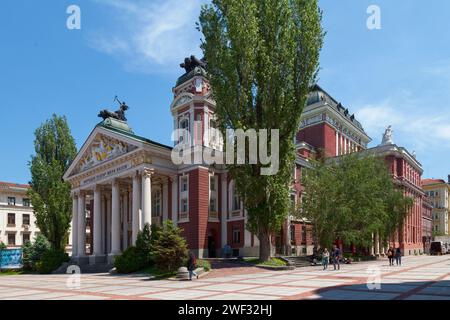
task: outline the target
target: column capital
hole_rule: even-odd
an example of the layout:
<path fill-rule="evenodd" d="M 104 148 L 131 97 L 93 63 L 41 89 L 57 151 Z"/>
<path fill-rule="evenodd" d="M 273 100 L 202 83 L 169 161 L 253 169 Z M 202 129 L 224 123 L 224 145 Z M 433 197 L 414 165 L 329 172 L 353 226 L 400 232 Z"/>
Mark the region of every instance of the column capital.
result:
<path fill-rule="evenodd" d="M 151 178 L 154 174 L 154 170 L 152 169 L 142 169 L 141 173 L 143 177 L 149 177 Z"/>
<path fill-rule="evenodd" d="M 171 175 L 170 174 L 169 179 L 172 183 L 174 182 L 178 182 L 177 177 L 178 179 L 178 174 L 173 174 L 175 175 Z"/>
<path fill-rule="evenodd" d="M 97 192 L 100 191 L 100 192 L 103 191 L 104 187 L 102 185 L 96 184 L 93 189 L 95 193 L 97 190 Z"/>
<path fill-rule="evenodd" d="M 221 174 L 221 180 L 223 181 L 227 181 L 228 174 L 229 173 L 225 172 Z"/>

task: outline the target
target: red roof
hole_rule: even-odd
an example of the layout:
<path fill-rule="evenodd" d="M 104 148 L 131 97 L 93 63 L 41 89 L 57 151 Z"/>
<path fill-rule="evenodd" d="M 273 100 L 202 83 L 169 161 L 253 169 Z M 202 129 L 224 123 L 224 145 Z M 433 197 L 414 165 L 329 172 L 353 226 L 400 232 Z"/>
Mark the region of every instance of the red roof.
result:
<path fill-rule="evenodd" d="M 1 182 L 0 180 L 0 188 L 30 188 L 30 185 L 26 184 L 19 184 L 15 183 Z"/>
<path fill-rule="evenodd" d="M 432 184 L 441 183 L 445 183 L 443 184 L 447 183 L 442 179 L 423 179 L 422 182 L 423 185 Z"/>

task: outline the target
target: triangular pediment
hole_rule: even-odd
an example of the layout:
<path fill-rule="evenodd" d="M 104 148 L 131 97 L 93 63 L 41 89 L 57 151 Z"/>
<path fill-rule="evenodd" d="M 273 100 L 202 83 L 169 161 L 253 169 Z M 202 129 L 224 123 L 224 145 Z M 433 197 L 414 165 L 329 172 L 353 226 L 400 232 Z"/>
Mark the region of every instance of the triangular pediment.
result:
<path fill-rule="evenodd" d="M 83 146 L 74 160 L 74 161 L 67 171 L 64 177 L 70 177 L 89 170 L 131 152 L 139 148 L 139 146 L 131 142 L 125 136 L 123 139 L 115 134 L 109 134 L 106 132 L 101 132 L 104 130 L 94 130 L 94 131 Z"/>

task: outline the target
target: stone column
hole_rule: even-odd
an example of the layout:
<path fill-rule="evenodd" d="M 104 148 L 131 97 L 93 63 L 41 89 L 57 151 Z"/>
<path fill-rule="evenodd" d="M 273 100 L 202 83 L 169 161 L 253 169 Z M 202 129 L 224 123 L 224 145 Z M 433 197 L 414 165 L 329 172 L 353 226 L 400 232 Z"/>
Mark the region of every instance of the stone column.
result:
<path fill-rule="evenodd" d="M 102 226 L 102 216 L 101 195 L 102 191 L 101 190 L 101 186 L 96 185 L 94 191 L 94 208 L 93 213 L 94 229 L 92 234 L 94 242 L 93 252 L 94 256 L 99 256 L 103 254 L 103 251 L 101 246 L 102 242 L 101 240 Z"/>
<path fill-rule="evenodd" d="M 118 181 L 114 180 L 112 184 L 112 191 L 111 214 L 111 251 L 110 255 L 112 258 L 120 253 L 120 187 Z"/>
<path fill-rule="evenodd" d="M 221 243 L 222 249 L 224 248 L 228 241 L 227 228 L 227 216 L 228 212 L 227 210 L 228 206 L 227 191 L 228 191 L 227 184 L 227 175 L 228 174 L 224 173 L 221 176 Z"/>
<path fill-rule="evenodd" d="M 108 254 L 111 253 L 111 194 L 108 194 L 107 198 L 106 196 L 106 251 Z"/>
<path fill-rule="evenodd" d="M 163 216 L 162 220 L 163 222 L 167 220 L 168 220 L 168 209 L 169 205 L 168 200 L 168 181 L 166 178 L 163 183 L 162 192 L 162 206 L 163 212 L 162 216 Z"/>
<path fill-rule="evenodd" d="M 123 209 L 124 207 L 123 214 L 123 222 L 122 227 L 123 231 L 122 246 L 123 250 L 125 250 L 127 249 L 128 239 L 128 209 L 129 211 L 128 204 L 129 203 L 128 198 L 129 193 L 128 190 L 128 186 L 127 189 L 125 192 L 123 199 Z"/>
<path fill-rule="evenodd" d="M 374 235 L 372 232 L 371 236 L 371 240 L 370 253 L 371 256 L 374 256 L 375 252 L 374 245 Z"/>
<path fill-rule="evenodd" d="M 106 236 L 106 203 L 104 195 L 102 195 L 101 200 L 101 244 L 102 252 L 104 255 L 107 251 L 106 250 L 106 244 L 105 240 Z"/>
<path fill-rule="evenodd" d="M 378 258 L 380 255 L 380 240 L 379 233 L 376 233 L 375 238 L 375 254 Z"/>
<path fill-rule="evenodd" d="M 136 172 L 135 176 L 133 177 L 132 204 L 132 241 L 133 245 L 135 244 L 137 237 L 138 232 L 140 229 L 140 224 L 141 192 L 141 188 L 140 177 L 138 173 Z"/>
<path fill-rule="evenodd" d="M 86 223 L 85 202 L 85 194 L 82 190 L 79 194 L 78 199 L 78 242 L 77 248 L 79 258 L 80 257 L 84 257 L 86 254 Z"/>
<path fill-rule="evenodd" d="M 144 170 L 142 174 L 142 183 L 143 187 L 142 192 L 143 202 L 142 213 L 143 217 L 142 218 L 143 228 L 147 223 L 151 226 L 152 218 L 152 214 L 151 193 L 151 181 L 152 171 L 148 170 Z"/>
<path fill-rule="evenodd" d="M 177 226 L 178 222 L 178 175 L 175 175 L 171 177 L 172 181 L 172 219 L 174 226 Z"/>
<path fill-rule="evenodd" d="M 78 254 L 78 198 L 77 196 L 74 192 L 72 195 L 72 200 L 73 204 L 72 209 L 72 231 L 71 229 L 72 235 L 72 257 L 76 257 Z"/>

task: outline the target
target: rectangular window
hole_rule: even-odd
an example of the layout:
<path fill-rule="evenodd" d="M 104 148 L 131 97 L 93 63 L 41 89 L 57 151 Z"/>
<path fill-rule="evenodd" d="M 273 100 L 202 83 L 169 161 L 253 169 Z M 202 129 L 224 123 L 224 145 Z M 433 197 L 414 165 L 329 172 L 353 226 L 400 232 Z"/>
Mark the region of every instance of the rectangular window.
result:
<path fill-rule="evenodd" d="M 188 191 L 188 178 L 186 177 L 182 177 L 181 180 L 181 191 L 183 192 Z"/>
<path fill-rule="evenodd" d="M 241 234 L 240 229 L 233 229 L 233 244 L 239 244 L 240 242 Z"/>
<path fill-rule="evenodd" d="M 185 213 L 188 212 L 188 200 L 186 199 L 182 199 L 181 202 L 181 212 Z"/>
<path fill-rule="evenodd" d="M 13 206 L 17 205 L 16 204 L 16 198 L 14 197 L 8 197 L 8 205 Z"/>
<path fill-rule="evenodd" d="M 30 241 L 30 234 L 28 233 L 24 233 L 23 235 L 23 239 L 22 243 L 24 244 Z"/>
<path fill-rule="evenodd" d="M 30 215 L 28 214 L 23 214 L 23 225 L 25 225 L 29 226 L 30 224 Z"/>
<path fill-rule="evenodd" d="M 8 245 L 16 245 L 16 234 L 14 233 L 8 233 Z"/>
<path fill-rule="evenodd" d="M 8 226 L 15 226 L 15 214 L 13 213 L 8 213 Z"/>
<path fill-rule="evenodd" d="M 215 198 L 211 198 L 210 201 L 210 212 L 217 212 L 216 200 Z"/>
<path fill-rule="evenodd" d="M 306 244 L 307 238 L 307 233 L 306 226 L 304 225 L 302 225 L 302 243 L 305 244 Z"/>
<path fill-rule="evenodd" d="M 26 207 L 30 207 L 31 204 L 30 199 L 24 198 L 23 201 L 23 206 Z"/>
<path fill-rule="evenodd" d="M 216 191 L 216 186 L 215 182 L 216 180 L 214 176 L 211 176 L 210 179 L 210 191 Z"/>

